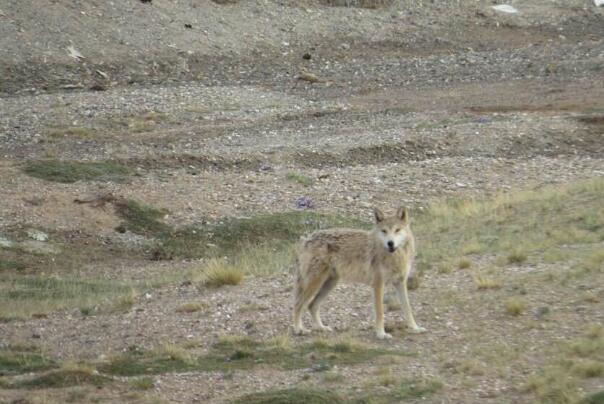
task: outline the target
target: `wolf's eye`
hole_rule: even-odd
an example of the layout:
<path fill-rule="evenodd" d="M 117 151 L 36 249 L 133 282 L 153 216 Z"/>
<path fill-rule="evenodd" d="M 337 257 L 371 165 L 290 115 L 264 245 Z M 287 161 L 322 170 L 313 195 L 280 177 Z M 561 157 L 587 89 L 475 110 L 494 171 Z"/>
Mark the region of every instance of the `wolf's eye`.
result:
<path fill-rule="evenodd" d="M 401 230 L 402 229 L 398 228 L 395 230 L 395 233 L 399 233 Z"/>
<path fill-rule="evenodd" d="M 383 235 L 384 234 L 387 234 L 387 231 L 386 230 L 382 230 Z"/>

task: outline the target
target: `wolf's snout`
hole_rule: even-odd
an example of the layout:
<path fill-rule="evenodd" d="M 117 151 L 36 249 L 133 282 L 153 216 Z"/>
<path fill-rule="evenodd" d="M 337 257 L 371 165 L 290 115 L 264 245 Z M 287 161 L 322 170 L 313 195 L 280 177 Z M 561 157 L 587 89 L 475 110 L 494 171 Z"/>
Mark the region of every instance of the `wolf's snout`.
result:
<path fill-rule="evenodd" d="M 388 241 L 387 244 L 389 251 L 392 252 L 395 250 L 394 243 L 393 241 Z"/>

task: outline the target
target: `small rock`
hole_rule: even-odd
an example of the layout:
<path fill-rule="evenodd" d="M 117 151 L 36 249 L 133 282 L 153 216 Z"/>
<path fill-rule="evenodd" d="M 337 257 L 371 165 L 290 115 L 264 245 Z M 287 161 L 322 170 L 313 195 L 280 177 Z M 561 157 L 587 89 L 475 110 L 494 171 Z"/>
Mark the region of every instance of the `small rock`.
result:
<path fill-rule="evenodd" d="M 500 5 L 492 6 L 493 9 L 501 12 L 513 14 L 514 13 L 518 13 L 518 10 L 514 7 L 510 5 L 504 4 Z"/>
<path fill-rule="evenodd" d="M 314 208 L 314 203 L 311 198 L 307 197 L 304 196 L 297 199 L 296 198 L 295 204 L 297 208 L 302 209 L 310 209 Z"/>
<path fill-rule="evenodd" d="M 4 237 L 0 237 L 0 247 L 9 248 L 14 246 L 15 244 L 16 243 Z"/>
<path fill-rule="evenodd" d="M 308 53 L 304 53 L 302 57 L 305 60 L 310 60 L 312 56 L 311 55 L 311 54 L 307 52 Z"/>
<path fill-rule="evenodd" d="M 42 242 L 48 241 L 49 235 L 41 231 L 34 229 L 28 229 L 27 232 L 27 236 L 34 240 Z"/>
<path fill-rule="evenodd" d="M 326 371 L 330 369 L 330 366 L 327 364 L 320 363 L 318 364 L 313 364 L 310 369 L 311 372 L 319 372 Z"/>

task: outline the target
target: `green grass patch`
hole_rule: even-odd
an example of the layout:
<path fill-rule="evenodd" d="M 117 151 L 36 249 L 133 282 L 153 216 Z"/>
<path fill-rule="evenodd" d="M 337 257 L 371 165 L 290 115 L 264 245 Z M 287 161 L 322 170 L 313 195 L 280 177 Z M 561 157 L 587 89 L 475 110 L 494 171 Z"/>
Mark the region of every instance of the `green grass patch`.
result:
<path fill-rule="evenodd" d="M 50 369 L 56 367 L 56 363 L 50 359 L 37 352 L 32 352 L 29 350 L 24 351 L 19 349 L 7 349 L 5 350 L 0 350 L 0 376 L 20 374 L 24 373 L 41 371 Z"/>
<path fill-rule="evenodd" d="M 55 310 L 73 307 L 91 307 L 103 304 L 111 304 L 116 300 L 131 293 L 131 288 L 123 283 L 91 280 L 82 280 L 71 278 L 62 278 L 51 276 L 6 276 L 0 277 L 0 318 L 4 319 L 21 318 L 26 318 L 34 314 L 43 314 Z"/>
<path fill-rule="evenodd" d="M 113 117 L 100 122 L 101 125 L 107 128 L 107 130 L 113 131 L 118 130 L 127 130 L 128 133 L 139 133 L 153 130 L 162 123 L 169 123 L 174 121 L 166 114 L 161 112 L 150 111 L 138 115 L 134 115 L 117 117 Z"/>
<path fill-rule="evenodd" d="M 358 227 L 367 225 L 357 220 L 349 219 L 333 215 L 326 215 L 309 212 L 290 211 L 256 216 L 249 218 L 228 218 L 222 221 L 201 227 L 197 226 L 190 226 L 157 234 L 160 243 L 155 254 L 160 257 L 176 257 L 189 258 L 227 256 L 233 256 L 233 251 L 242 261 L 252 250 L 265 251 L 270 250 L 274 252 L 291 248 L 291 244 L 297 240 L 302 235 L 317 229 L 332 227 L 353 226 Z M 247 254 L 236 254 L 244 250 Z"/>
<path fill-rule="evenodd" d="M 192 357 L 186 350 L 173 347 L 169 350 L 163 349 L 148 351 L 134 350 L 124 355 L 119 356 L 98 369 L 104 373 L 122 376 L 132 376 L 173 372 L 198 371 L 230 371 L 240 369 L 249 369 L 261 364 L 274 366 L 284 370 L 288 370 L 304 368 L 329 369 L 335 365 L 348 365 L 368 361 L 382 355 L 404 355 L 399 351 L 366 347 L 360 344 L 345 340 L 319 344 L 311 343 L 295 346 L 270 341 L 266 343 L 261 342 L 245 337 L 230 337 L 220 339 L 210 350 L 207 354 L 199 357 Z"/>
<path fill-rule="evenodd" d="M 76 126 L 69 126 L 65 127 L 58 127 L 52 128 L 48 134 L 49 137 L 53 139 L 70 138 L 83 139 L 87 139 L 94 138 L 95 134 L 94 130 L 88 128 Z"/>
<path fill-rule="evenodd" d="M 341 396 L 331 391 L 311 389 L 309 388 L 294 388 L 290 389 L 272 390 L 245 395 L 234 401 L 237 404 L 292 404 L 296 403 L 315 404 L 337 404 L 346 402 Z"/>
<path fill-rule="evenodd" d="M 415 217 L 413 227 L 420 246 L 418 250 L 418 264 L 421 269 L 429 268 L 435 263 L 444 262 L 451 257 L 477 252 L 505 257 L 508 263 L 519 264 L 533 260 L 540 260 L 546 252 L 564 245 L 591 245 L 596 246 L 604 240 L 604 206 L 601 202 L 604 198 L 604 179 L 597 178 L 576 184 L 549 187 L 534 191 L 526 191 L 503 194 L 493 198 L 484 199 L 452 200 L 436 202 Z M 593 264 L 587 263 L 588 267 L 599 267 L 601 261 L 596 257 Z"/>
<path fill-rule="evenodd" d="M 155 387 L 155 383 L 153 379 L 149 377 L 141 377 L 143 378 L 138 378 L 131 381 L 130 384 L 135 388 L 139 390 L 149 390 Z"/>
<path fill-rule="evenodd" d="M 96 386 L 102 386 L 111 382 L 112 379 L 87 370 L 74 369 L 70 370 L 66 369 L 61 369 L 48 372 L 29 379 L 20 380 L 8 386 L 14 388 L 42 389 L 47 388 L 61 388 L 88 384 Z"/>
<path fill-rule="evenodd" d="M 581 399 L 581 404 L 604 404 L 604 390 L 597 392 L 589 395 L 582 400 Z"/>
<path fill-rule="evenodd" d="M 27 162 L 23 169 L 25 173 L 33 177 L 53 182 L 66 183 L 73 183 L 77 181 L 106 181 L 121 182 L 134 173 L 131 169 L 123 165 L 111 161 L 93 162 L 85 162 L 54 160 L 37 160 Z"/>
<path fill-rule="evenodd" d="M 301 185 L 305 187 L 309 187 L 313 184 L 313 180 L 309 177 L 305 175 L 298 173 L 294 172 L 290 172 L 286 174 L 286 178 L 287 180 Z"/>
<path fill-rule="evenodd" d="M 164 233 L 170 231 L 170 227 L 160 220 L 168 213 L 165 209 L 160 209 L 132 200 L 126 200 L 116 204 L 116 214 L 125 220 L 121 227 L 125 230 L 129 230 L 134 233 L 149 235 L 155 235 Z"/>
<path fill-rule="evenodd" d="M 440 390 L 443 386 L 442 382 L 436 379 L 417 378 L 398 380 L 387 377 L 387 384 L 382 384 L 383 380 L 378 379 L 381 386 L 385 386 L 388 390 L 386 392 L 382 389 L 371 394 L 351 401 L 360 404 L 384 404 L 398 402 L 407 402 L 411 400 L 423 400 Z"/>
<path fill-rule="evenodd" d="M 0 271 L 22 271 L 26 268 L 25 264 L 15 260 L 5 259 L 1 257 L 0 258 Z"/>
<path fill-rule="evenodd" d="M 540 402 L 557 403 L 579 402 L 581 381 L 590 378 L 600 378 L 604 373 L 604 331 L 600 324 L 589 326 L 583 336 L 568 342 L 562 343 L 552 348 L 552 363 L 546 366 L 538 372 L 530 376 L 525 389 L 534 393 Z"/>

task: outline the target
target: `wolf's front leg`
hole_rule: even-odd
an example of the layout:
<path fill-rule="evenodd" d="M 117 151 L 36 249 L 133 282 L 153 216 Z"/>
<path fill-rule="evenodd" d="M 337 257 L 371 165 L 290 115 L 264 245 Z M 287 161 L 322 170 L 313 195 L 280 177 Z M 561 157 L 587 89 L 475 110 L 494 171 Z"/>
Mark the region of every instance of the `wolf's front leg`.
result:
<path fill-rule="evenodd" d="M 414 319 L 409 301 L 408 295 L 407 282 L 406 278 L 401 281 L 395 284 L 397 295 L 402 308 L 403 316 L 407 323 L 407 327 L 409 328 L 411 332 L 417 333 L 421 333 L 426 331 L 426 329 L 417 325 Z"/>
<path fill-rule="evenodd" d="M 384 313 L 383 302 L 384 286 L 384 282 L 380 280 L 381 281 L 375 281 L 374 286 L 374 295 L 375 317 L 375 327 L 376 335 L 378 339 L 389 339 L 393 337 L 385 332 L 384 323 Z"/>

